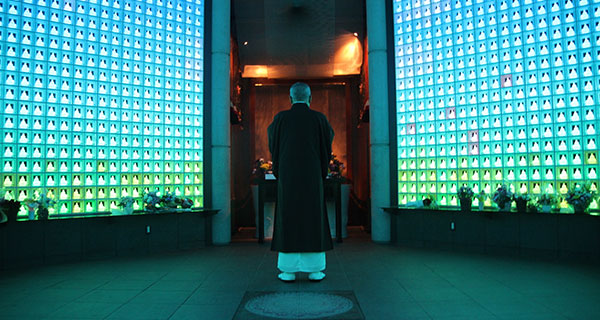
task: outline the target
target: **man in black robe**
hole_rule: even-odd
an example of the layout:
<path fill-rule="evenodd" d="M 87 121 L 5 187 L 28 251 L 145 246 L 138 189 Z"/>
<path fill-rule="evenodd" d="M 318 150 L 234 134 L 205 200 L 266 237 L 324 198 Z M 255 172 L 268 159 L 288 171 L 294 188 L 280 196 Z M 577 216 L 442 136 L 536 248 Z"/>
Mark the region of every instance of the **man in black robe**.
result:
<path fill-rule="evenodd" d="M 309 109 L 311 98 L 310 88 L 307 84 L 298 82 L 290 88 L 291 109 L 278 113 L 268 128 L 269 147 L 272 157 L 274 175 L 278 178 L 277 199 L 271 250 L 279 252 L 278 267 L 282 272 L 278 277 L 283 281 L 295 281 L 295 272 L 308 272 L 310 281 L 321 281 L 325 276 L 325 251 L 333 249 L 325 203 L 323 181 L 327 176 L 334 133 L 327 119 L 322 113 Z"/>

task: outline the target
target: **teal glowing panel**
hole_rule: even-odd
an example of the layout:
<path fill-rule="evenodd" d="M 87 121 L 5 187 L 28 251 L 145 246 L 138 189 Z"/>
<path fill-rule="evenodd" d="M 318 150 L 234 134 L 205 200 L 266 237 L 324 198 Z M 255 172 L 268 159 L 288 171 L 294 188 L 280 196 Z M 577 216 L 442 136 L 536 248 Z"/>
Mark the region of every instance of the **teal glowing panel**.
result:
<path fill-rule="evenodd" d="M 440 205 L 457 205 L 456 194 L 458 187 L 468 184 L 477 192 L 483 189 L 488 195 L 505 182 L 516 192 L 527 192 L 534 195 L 546 192 L 562 194 L 575 182 L 590 181 L 598 185 L 598 164 L 600 81 L 600 0 L 578 0 L 519 1 L 515 0 L 479 1 L 473 0 L 433 1 L 395 0 L 394 4 L 395 82 L 397 121 L 398 187 L 399 205 L 433 194 Z"/>
<path fill-rule="evenodd" d="M 64 0 L 0 0 L 0 104 L 1 188 L 21 201 L 38 190 L 52 194 L 60 203 L 51 213 L 88 213 L 109 211 L 123 195 L 139 197 L 147 190 L 171 191 L 193 199 L 196 206 L 203 206 L 203 112 L 204 2 L 200 0 L 92 0 L 86 1 Z"/>

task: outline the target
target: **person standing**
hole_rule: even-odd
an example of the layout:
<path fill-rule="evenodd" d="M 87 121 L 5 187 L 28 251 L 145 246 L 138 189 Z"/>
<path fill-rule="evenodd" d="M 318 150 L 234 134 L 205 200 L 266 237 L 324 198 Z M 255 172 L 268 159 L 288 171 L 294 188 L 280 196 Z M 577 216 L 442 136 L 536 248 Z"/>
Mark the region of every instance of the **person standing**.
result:
<path fill-rule="evenodd" d="M 281 281 L 290 282 L 295 280 L 297 272 L 307 272 L 310 281 L 321 281 L 325 276 L 326 258 L 325 251 L 333 249 L 324 195 L 324 181 L 327 177 L 334 133 L 325 115 L 309 108 L 312 99 L 310 88 L 306 83 L 298 82 L 291 86 L 290 91 L 291 108 L 277 114 L 267 130 L 270 150 L 273 163 L 273 172 L 277 179 L 277 198 L 271 251 L 278 251 L 278 267 L 282 272 L 277 276 Z"/>

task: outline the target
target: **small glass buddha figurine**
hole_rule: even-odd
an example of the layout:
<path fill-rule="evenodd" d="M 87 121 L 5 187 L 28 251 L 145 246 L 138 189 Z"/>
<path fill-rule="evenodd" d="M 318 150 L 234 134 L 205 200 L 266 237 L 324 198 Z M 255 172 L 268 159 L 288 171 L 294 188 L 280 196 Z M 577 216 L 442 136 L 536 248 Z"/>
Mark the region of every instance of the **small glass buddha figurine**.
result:
<path fill-rule="evenodd" d="M 589 179 L 595 179 L 597 178 L 596 169 L 594 168 L 589 168 L 588 171 L 588 175 L 587 175 Z"/>
<path fill-rule="evenodd" d="M 587 160 L 588 164 L 595 164 L 597 163 L 597 159 L 595 154 L 594 153 L 590 153 L 588 154 L 588 158 Z"/>

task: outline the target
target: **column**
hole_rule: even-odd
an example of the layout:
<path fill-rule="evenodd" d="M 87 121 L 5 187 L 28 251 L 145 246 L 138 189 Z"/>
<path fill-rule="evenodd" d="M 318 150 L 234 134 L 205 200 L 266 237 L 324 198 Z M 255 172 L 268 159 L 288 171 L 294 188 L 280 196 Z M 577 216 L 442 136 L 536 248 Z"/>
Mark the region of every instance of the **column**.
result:
<path fill-rule="evenodd" d="M 370 127 L 371 177 L 371 207 L 372 241 L 377 242 L 391 242 L 390 227 L 390 215 L 384 211 L 380 208 L 390 206 L 390 149 L 389 124 L 387 57 L 386 8 L 386 1 L 382 0 L 366 0 L 369 75 Z"/>
<path fill-rule="evenodd" d="M 231 179 L 230 165 L 231 161 L 230 150 L 231 152 L 229 114 L 230 98 L 230 81 L 229 77 L 230 59 L 230 0 L 212 0 L 212 12 L 206 14 L 212 14 L 211 43 L 211 60 L 212 68 L 210 88 L 212 101 L 211 110 L 211 135 L 212 193 L 212 208 L 221 210 L 212 220 L 213 227 L 212 232 L 214 244 L 228 244 L 231 240 L 231 193 L 230 189 Z"/>

